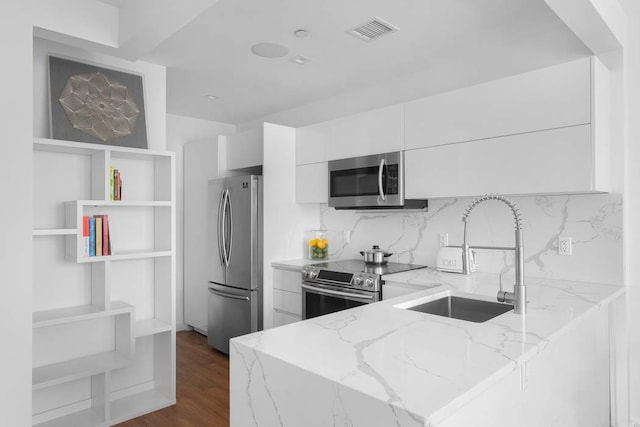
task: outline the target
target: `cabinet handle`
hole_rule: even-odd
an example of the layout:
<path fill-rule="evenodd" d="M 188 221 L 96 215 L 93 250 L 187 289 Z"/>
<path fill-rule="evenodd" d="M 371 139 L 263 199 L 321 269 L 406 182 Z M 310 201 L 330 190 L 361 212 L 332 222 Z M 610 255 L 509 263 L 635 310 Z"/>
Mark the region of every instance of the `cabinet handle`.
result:
<path fill-rule="evenodd" d="M 233 215 L 232 202 L 229 190 L 227 190 L 227 203 L 229 214 L 229 246 L 228 250 L 227 255 L 226 265 L 229 266 L 231 255 L 233 243 Z"/>
<path fill-rule="evenodd" d="M 223 226 L 224 222 L 224 213 L 225 199 L 226 193 L 223 191 L 220 198 L 219 208 L 218 215 L 218 245 L 219 253 L 221 261 L 221 264 L 225 265 L 225 252 L 224 245 L 225 247 L 224 238 L 224 230 Z"/>
<path fill-rule="evenodd" d="M 208 288 L 209 292 L 215 295 L 227 298 L 249 301 L 251 297 L 246 297 L 227 293 L 215 290 L 216 289 Z"/>
<path fill-rule="evenodd" d="M 313 293 L 320 294 L 330 295 L 335 296 L 339 296 L 351 298 L 367 300 L 372 300 L 375 298 L 370 295 L 357 294 L 344 292 L 335 291 L 326 289 L 322 289 L 315 287 L 302 284 L 301 287 L 306 290 Z"/>

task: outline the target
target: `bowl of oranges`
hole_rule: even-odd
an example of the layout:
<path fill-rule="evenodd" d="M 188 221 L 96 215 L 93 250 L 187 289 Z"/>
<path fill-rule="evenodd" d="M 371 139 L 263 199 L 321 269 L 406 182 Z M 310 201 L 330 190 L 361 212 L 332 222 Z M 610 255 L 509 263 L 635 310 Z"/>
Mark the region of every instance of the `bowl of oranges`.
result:
<path fill-rule="evenodd" d="M 310 235 L 307 239 L 308 245 L 308 259 L 324 259 L 328 258 L 329 248 L 329 243 L 325 231 L 316 230 L 310 233 Z"/>

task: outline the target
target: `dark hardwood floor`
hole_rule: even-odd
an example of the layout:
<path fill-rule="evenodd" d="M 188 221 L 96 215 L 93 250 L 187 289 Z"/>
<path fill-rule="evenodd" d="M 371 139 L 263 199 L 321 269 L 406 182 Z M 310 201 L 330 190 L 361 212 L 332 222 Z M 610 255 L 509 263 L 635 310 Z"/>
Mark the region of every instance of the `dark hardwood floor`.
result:
<path fill-rule="evenodd" d="M 193 331 L 182 331 L 177 333 L 177 346 L 176 350 L 177 360 L 177 404 L 117 425 L 121 427 L 159 427 L 206 426 L 221 427 L 229 425 L 229 361 L 227 356 L 214 350 L 207 345 L 205 337 Z"/>

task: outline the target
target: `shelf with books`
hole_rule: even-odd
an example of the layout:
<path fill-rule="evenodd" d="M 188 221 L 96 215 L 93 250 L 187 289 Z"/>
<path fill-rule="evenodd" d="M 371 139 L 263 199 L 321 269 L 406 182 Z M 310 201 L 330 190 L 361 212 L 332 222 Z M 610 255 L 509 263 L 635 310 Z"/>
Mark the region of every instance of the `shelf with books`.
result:
<path fill-rule="evenodd" d="M 166 251 L 155 251 L 152 249 L 147 250 L 125 251 L 118 251 L 118 253 L 113 255 L 103 256 L 81 257 L 72 260 L 78 263 L 88 263 L 99 262 L 109 260 L 113 261 L 137 259 L 151 258 L 168 257 L 172 256 L 173 252 L 168 250 Z"/>
<path fill-rule="evenodd" d="M 66 247 L 66 257 L 77 262 L 94 262 L 106 259 L 114 260 L 166 256 L 171 254 L 171 239 L 164 238 L 162 230 L 170 230 L 174 208 L 172 201 L 112 201 L 78 200 L 65 203 L 66 223 L 68 227 L 77 226 L 78 234 L 67 236 Z M 113 228 L 117 230 L 115 238 Z"/>
<path fill-rule="evenodd" d="M 63 239 L 34 238 L 34 270 L 38 272 L 33 294 L 39 310 L 33 313 L 33 425 L 109 425 L 175 403 L 175 224 L 176 206 L 174 153 L 40 138 L 33 141 L 34 157 L 34 177 L 33 236 L 64 236 Z M 102 219 L 102 256 L 85 256 L 85 218 Z M 122 181 L 121 200 L 111 200 L 115 184 L 111 185 L 112 167 L 120 172 Z M 99 233 L 94 229 L 95 241 Z"/>

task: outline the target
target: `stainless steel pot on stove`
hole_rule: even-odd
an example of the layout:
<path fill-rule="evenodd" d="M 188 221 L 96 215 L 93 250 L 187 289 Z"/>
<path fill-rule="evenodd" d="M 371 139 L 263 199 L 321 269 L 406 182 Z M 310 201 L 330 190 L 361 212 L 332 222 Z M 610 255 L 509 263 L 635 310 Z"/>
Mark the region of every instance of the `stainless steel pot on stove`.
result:
<path fill-rule="evenodd" d="M 375 265 L 379 265 L 386 264 L 387 262 L 386 258 L 394 254 L 390 253 L 384 251 L 380 249 L 378 245 L 373 245 L 372 249 L 368 251 L 360 251 L 360 253 L 364 258 L 366 264 Z"/>

